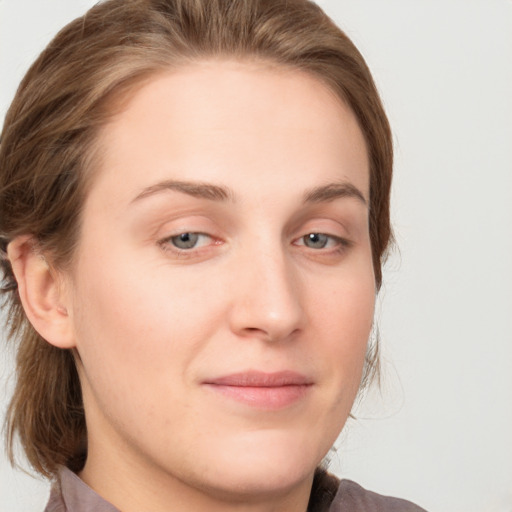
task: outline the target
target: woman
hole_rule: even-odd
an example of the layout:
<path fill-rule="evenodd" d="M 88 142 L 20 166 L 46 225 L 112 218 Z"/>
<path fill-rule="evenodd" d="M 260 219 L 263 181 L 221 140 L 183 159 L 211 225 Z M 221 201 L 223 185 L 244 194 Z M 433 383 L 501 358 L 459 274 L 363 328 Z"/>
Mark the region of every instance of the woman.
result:
<path fill-rule="evenodd" d="M 392 165 L 390 129 L 369 71 L 357 49 L 317 6 L 307 1 L 145 0 L 103 1 L 61 32 L 29 70 L 6 117 L 0 150 L 1 190 L 0 210 L 4 279 L 11 337 L 19 339 L 17 362 L 18 381 L 8 414 L 9 443 L 17 434 L 34 469 L 55 480 L 47 510 L 167 510 L 420 510 L 409 502 L 375 495 L 346 480 L 340 483 L 318 468 L 346 421 L 358 390 L 370 381 L 377 368 L 376 348 L 368 345 L 383 259 L 390 240 L 389 199 Z"/>

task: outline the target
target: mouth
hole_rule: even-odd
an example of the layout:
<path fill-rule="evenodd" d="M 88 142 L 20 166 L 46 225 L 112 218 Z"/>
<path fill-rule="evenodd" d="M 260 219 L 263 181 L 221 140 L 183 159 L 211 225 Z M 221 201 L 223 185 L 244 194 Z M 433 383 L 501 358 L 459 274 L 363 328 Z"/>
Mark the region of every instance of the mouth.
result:
<path fill-rule="evenodd" d="M 286 371 L 271 373 L 256 371 L 249 371 L 224 376 L 203 382 L 204 386 L 226 398 L 255 408 L 269 410 L 276 410 L 288 407 L 302 400 L 308 393 L 313 385 L 312 380 L 297 372 Z"/>

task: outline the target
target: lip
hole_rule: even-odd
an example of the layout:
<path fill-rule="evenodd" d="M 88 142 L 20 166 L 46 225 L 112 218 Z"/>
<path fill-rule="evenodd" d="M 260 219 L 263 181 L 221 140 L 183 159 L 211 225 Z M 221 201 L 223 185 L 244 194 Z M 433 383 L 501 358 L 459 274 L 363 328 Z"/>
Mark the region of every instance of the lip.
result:
<path fill-rule="evenodd" d="M 209 389 L 227 398 L 255 408 L 270 410 L 278 410 L 293 405 L 305 397 L 313 384 L 312 380 L 299 373 L 291 371 L 285 371 L 269 373 L 251 370 L 251 371 L 236 373 L 204 381 L 203 385 Z"/>

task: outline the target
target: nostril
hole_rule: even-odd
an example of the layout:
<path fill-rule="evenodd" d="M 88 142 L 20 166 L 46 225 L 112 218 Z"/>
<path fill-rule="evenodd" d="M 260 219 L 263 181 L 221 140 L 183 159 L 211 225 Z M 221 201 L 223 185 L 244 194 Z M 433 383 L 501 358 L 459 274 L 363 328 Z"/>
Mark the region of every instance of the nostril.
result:
<path fill-rule="evenodd" d="M 279 343 L 285 341 L 289 341 L 294 338 L 300 332 L 301 328 L 287 328 L 285 324 L 281 329 L 274 325 L 267 328 L 247 327 L 243 329 L 240 333 L 243 337 L 255 339 L 270 343 Z"/>
<path fill-rule="evenodd" d="M 267 330 L 261 328 L 253 327 L 246 327 L 244 330 L 246 334 L 251 335 L 259 335 L 264 336 L 269 338 L 271 337 Z"/>

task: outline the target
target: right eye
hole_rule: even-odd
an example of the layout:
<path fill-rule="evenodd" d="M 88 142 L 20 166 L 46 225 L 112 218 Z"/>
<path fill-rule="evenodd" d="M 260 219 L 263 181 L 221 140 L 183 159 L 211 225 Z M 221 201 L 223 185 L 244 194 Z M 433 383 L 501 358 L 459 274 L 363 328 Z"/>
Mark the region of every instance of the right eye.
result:
<path fill-rule="evenodd" d="M 183 251 L 199 248 L 209 244 L 213 240 L 210 236 L 202 233 L 192 232 L 185 232 L 162 240 L 162 245 L 170 245 L 174 248 Z"/>
<path fill-rule="evenodd" d="M 333 237 L 322 233 L 311 233 L 301 238 L 305 246 L 314 249 L 322 249 L 328 246 L 329 243 L 332 242 Z"/>
<path fill-rule="evenodd" d="M 337 247 L 343 246 L 347 246 L 348 242 L 341 238 L 340 237 L 319 232 L 311 232 L 296 241 L 296 245 L 303 246 L 312 249 L 320 250 L 325 249 L 333 249 Z"/>

